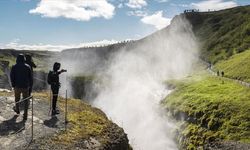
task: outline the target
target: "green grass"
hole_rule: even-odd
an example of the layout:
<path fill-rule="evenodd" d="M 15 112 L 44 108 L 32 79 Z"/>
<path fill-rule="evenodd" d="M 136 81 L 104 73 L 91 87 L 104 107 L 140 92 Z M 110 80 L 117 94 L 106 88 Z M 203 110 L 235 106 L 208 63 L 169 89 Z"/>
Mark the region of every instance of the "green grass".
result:
<path fill-rule="evenodd" d="M 83 101 L 82 101 L 75 99 L 70 98 L 69 100 L 68 98 L 68 119 L 70 128 L 69 128 L 68 132 L 64 132 L 56 136 L 53 140 L 54 142 L 64 144 L 71 144 L 71 143 L 80 139 L 86 139 L 90 137 L 91 136 L 101 136 L 104 131 L 111 123 L 103 112 L 98 109 L 92 107 L 88 104 Z M 49 93 L 41 92 L 37 93 L 33 93 L 34 97 L 37 97 L 43 99 L 48 100 L 48 97 Z M 65 103 L 65 98 L 59 97 L 58 101 L 58 105 L 61 110 L 64 111 Z"/>
<path fill-rule="evenodd" d="M 222 79 L 215 77 L 207 75 L 202 75 L 205 77 L 197 76 L 190 77 L 180 81 L 171 82 L 176 85 L 176 89 L 165 99 L 163 103 L 166 107 L 169 112 L 171 112 L 172 116 L 180 120 L 184 118 L 184 120 L 189 123 L 182 124 L 183 130 L 179 132 L 181 137 L 183 135 L 185 140 L 181 142 L 181 145 L 189 149 L 192 147 L 196 147 L 201 146 L 208 141 L 214 140 L 215 138 L 219 138 L 225 140 L 232 140 L 250 143 L 250 89 L 242 86 L 241 85 L 227 80 L 223 81 Z"/>
<path fill-rule="evenodd" d="M 0 76 L 4 75 L 4 73 L 3 69 L 0 68 Z"/>
<path fill-rule="evenodd" d="M 225 72 L 225 76 L 231 78 L 235 79 L 239 79 L 243 81 L 250 82 L 250 50 L 248 50 L 241 53 L 233 55 L 233 56 L 226 60 L 220 61 L 215 65 L 215 68 L 218 70 L 222 70 Z"/>
<path fill-rule="evenodd" d="M 199 39 L 202 46 L 201 48 L 202 50 L 201 54 L 203 58 L 213 63 L 215 63 L 220 60 L 225 59 L 231 56 L 236 53 L 238 53 L 250 48 L 250 20 L 249 22 L 250 14 L 250 6 L 244 6 L 218 11 L 214 12 L 210 12 L 190 13 L 186 14 L 187 19 L 191 22 L 195 34 Z"/>

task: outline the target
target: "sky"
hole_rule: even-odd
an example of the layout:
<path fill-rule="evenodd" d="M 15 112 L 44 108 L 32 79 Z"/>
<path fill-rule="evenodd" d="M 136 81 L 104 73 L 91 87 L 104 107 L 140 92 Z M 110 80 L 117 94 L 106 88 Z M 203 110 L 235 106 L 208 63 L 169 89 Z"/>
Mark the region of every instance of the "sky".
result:
<path fill-rule="evenodd" d="M 0 48 L 28 49 L 29 50 L 61 50 L 76 47 L 80 47 L 96 45 L 104 45 L 126 40 L 134 40 L 142 38 L 152 33 L 169 25 L 173 17 L 181 13 L 186 9 L 199 9 L 200 11 L 215 10 L 219 10 L 244 5 L 250 5 L 250 0 L 0 0 Z"/>

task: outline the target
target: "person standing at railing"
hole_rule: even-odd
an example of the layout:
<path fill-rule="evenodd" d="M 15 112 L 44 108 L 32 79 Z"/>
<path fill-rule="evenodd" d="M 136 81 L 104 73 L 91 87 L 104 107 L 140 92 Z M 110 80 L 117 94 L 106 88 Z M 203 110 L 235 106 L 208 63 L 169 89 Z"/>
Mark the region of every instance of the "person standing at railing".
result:
<path fill-rule="evenodd" d="M 29 89 L 31 85 L 32 79 L 31 70 L 30 66 L 25 63 L 25 56 L 22 54 L 17 55 L 16 64 L 12 66 L 10 74 L 11 81 L 12 87 L 14 88 L 15 98 L 16 105 L 13 109 L 19 116 L 20 112 L 19 103 L 21 95 L 22 94 L 23 99 L 27 98 L 29 95 Z M 28 109 L 29 99 L 28 99 L 24 101 L 24 109 L 23 120 L 27 120 L 28 113 Z"/>
<path fill-rule="evenodd" d="M 37 68 L 36 67 L 35 63 L 34 63 L 32 58 L 30 54 L 26 54 L 25 56 L 26 60 L 26 64 L 28 64 L 30 66 L 31 70 L 32 80 L 30 81 L 32 81 L 30 86 L 29 89 L 29 96 L 31 96 L 31 94 L 33 86 L 33 76 L 34 78 L 33 74 L 34 76 L 33 72 L 33 68 Z"/>
<path fill-rule="evenodd" d="M 68 71 L 63 69 L 59 71 L 59 70 L 61 66 L 61 64 L 57 62 L 55 62 L 53 66 L 53 71 L 50 71 L 48 75 L 47 80 L 48 84 L 52 85 L 51 86 L 52 94 L 53 94 L 52 105 L 52 111 L 51 115 L 53 116 L 60 113 L 59 112 L 59 111 L 56 106 L 57 102 L 58 95 L 60 86 L 59 75 L 62 73 Z"/>

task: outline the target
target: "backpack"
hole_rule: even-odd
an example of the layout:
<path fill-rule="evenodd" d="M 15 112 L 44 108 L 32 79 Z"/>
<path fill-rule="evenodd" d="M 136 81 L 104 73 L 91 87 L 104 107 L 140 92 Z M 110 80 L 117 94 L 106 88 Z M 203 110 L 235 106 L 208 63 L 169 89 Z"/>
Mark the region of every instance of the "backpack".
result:
<path fill-rule="evenodd" d="M 51 85 L 54 81 L 55 83 L 56 77 L 56 73 L 54 71 L 50 71 L 48 74 L 47 81 L 47 83 Z"/>

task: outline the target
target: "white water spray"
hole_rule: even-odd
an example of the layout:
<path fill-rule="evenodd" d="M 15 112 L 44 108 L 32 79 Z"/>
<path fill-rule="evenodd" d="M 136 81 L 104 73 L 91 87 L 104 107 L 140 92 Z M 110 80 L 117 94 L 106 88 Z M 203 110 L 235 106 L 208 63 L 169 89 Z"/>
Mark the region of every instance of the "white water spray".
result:
<path fill-rule="evenodd" d="M 84 65 L 81 59 L 76 58 L 80 56 L 77 53 L 75 60 L 64 59 L 62 63 L 72 74 L 81 72 L 80 70 L 84 70 L 83 72 L 94 72 L 98 78 L 102 80 L 102 86 L 98 85 L 96 88 L 98 93 L 97 97 L 93 100 L 93 104 L 101 109 L 116 123 L 120 126 L 123 127 L 128 136 L 130 143 L 135 150 L 175 150 L 177 147 L 173 139 L 174 136 L 171 131 L 175 125 L 164 115 L 164 111 L 159 104 L 162 99 L 170 92 L 163 83 L 165 80 L 169 79 L 182 77 L 186 75 L 192 70 L 192 66 L 197 57 L 197 46 L 195 38 L 193 34 L 191 25 L 182 17 L 176 17 L 168 28 L 160 31 L 149 37 L 139 41 L 136 44 L 127 46 L 113 55 L 108 61 L 107 65 L 102 65 L 102 69 L 93 69 L 86 60 L 90 60 L 90 64 L 97 64 L 101 62 L 97 56 L 93 54 L 94 58 L 84 57 Z M 78 66 L 88 66 L 83 68 Z"/>
<path fill-rule="evenodd" d="M 128 48 L 123 50 L 114 56 L 110 65 L 105 72 L 101 72 L 99 75 L 107 81 L 105 86 L 100 91 L 98 97 L 94 100 L 94 105 L 100 108 L 115 122 L 122 126 L 128 135 L 132 147 L 137 150 L 172 150 L 177 149 L 173 139 L 173 135 L 171 134 L 174 124 L 167 119 L 164 115 L 164 112 L 161 108 L 159 103 L 169 92 L 163 83 L 164 80 L 180 77 L 186 75 L 191 70 L 196 56 L 197 48 L 190 24 L 183 19 L 177 18 L 168 29 L 160 31 L 154 35 L 144 40 L 137 46 L 131 50 Z"/>

